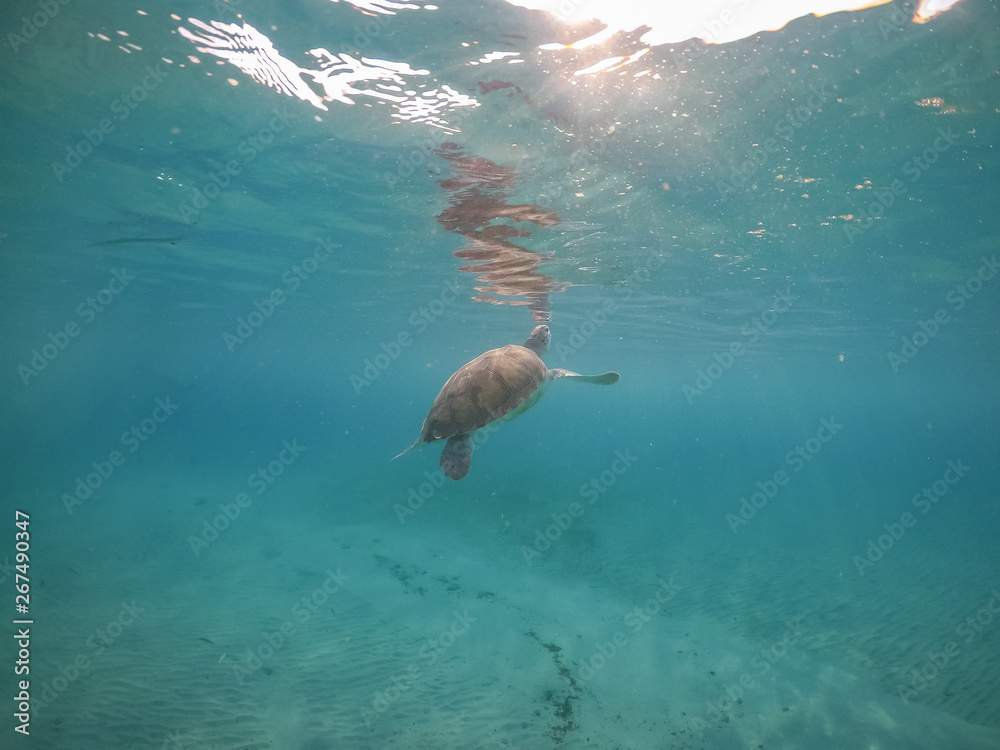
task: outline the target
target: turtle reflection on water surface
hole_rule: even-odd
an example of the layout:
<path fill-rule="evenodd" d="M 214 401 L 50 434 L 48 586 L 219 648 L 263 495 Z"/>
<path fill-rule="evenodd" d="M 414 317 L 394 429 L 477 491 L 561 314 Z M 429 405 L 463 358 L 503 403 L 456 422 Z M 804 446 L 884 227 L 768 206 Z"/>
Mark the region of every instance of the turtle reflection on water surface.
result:
<path fill-rule="evenodd" d="M 489 425 L 500 424 L 521 415 L 538 401 L 552 380 L 563 378 L 601 385 L 610 385 L 621 379 L 618 372 L 589 376 L 558 368 L 548 369 L 539 357 L 547 350 L 551 335 L 547 325 L 536 326 L 523 346 L 509 345 L 486 352 L 462 367 L 452 375 L 442 388 L 423 423 L 419 438 L 396 457 L 401 456 L 415 446 L 440 440 L 447 440 L 439 462 L 445 474 L 456 481 L 465 477 L 469 469 L 473 448 L 472 436 L 476 431 Z"/>

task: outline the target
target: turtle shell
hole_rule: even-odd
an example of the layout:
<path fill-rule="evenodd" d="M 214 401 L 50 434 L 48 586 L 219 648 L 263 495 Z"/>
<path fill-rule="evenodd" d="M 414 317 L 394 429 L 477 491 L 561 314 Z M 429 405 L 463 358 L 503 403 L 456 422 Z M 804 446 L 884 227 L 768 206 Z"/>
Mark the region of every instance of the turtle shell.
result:
<path fill-rule="evenodd" d="M 547 375 L 547 368 L 536 353 L 522 346 L 510 345 L 488 351 L 460 368 L 445 384 L 435 400 L 421 430 L 421 439 L 428 443 L 473 431 L 501 418 L 534 394 Z"/>

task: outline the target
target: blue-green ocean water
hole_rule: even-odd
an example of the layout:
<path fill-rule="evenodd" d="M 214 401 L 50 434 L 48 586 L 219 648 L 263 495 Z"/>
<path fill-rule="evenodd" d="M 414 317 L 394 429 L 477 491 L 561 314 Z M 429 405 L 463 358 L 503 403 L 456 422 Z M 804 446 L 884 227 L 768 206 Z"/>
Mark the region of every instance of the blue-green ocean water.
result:
<path fill-rule="evenodd" d="M 343 3 L 175 3 L 170 5 L 10 3 L 4 10 L 0 251 L 3 509 L 0 544 L 5 632 L 31 631 L 26 653 L 9 638 L 2 654 L 3 748 L 1000 748 L 1000 507 L 997 441 L 1000 308 L 997 127 L 1000 26 L 994 3 L 969 0 L 925 25 L 910 24 L 910 3 L 792 21 L 786 28 L 718 46 L 682 41 L 601 73 L 575 75 L 590 64 L 641 50 L 638 34 L 620 34 L 597 50 L 539 50 L 598 30 L 498 2 L 449 2 L 384 14 Z M 623 376 L 610 388 L 557 380 L 540 404 L 478 445 L 467 477 L 455 483 L 438 472 L 439 443 L 402 455 L 447 376 L 484 350 L 522 341 L 542 321 L 553 330 L 547 366 Z M 316 76 L 256 64 L 263 39 L 298 68 L 354 76 L 339 102 Z M 16 612 L 18 532 L 27 527 L 29 612 Z M 212 35 L 188 19 L 251 26 L 262 36 Z"/>

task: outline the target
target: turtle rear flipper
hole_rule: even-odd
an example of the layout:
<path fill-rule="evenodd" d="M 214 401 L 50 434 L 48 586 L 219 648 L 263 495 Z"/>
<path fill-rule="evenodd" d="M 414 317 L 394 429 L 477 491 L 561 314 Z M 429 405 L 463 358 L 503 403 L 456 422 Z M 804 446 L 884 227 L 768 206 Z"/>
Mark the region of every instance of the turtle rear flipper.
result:
<path fill-rule="evenodd" d="M 468 434 L 462 434 L 449 438 L 441 455 L 440 464 L 446 476 L 454 480 L 459 480 L 466 476 L 470 466 L 473 448 L 473 444 Z"/>
<path fill-rule="evenodd" d="M 616 372 L 611 371 L 598 375 L 589 376 L 558 368 L 554 368 L 549 371 L 553 379 L 560 378 L 566 378 L 583 382 L 600 385 L 610 385 L 616 383 L 620 378 L 620 374 Z"/>

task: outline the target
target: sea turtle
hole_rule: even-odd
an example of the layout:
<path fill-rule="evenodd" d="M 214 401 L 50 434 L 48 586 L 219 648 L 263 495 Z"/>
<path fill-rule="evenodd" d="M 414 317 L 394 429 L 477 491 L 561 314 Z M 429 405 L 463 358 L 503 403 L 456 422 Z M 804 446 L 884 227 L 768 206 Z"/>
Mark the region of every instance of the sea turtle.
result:
<path fill-rule="evenodd" d="M 562 378 L 601 385 L 610 385 L 621 379 L 618 372 L 607 372 L 600 375 L 586 376 L 560 368 L 548 369 L 540 358 L 552 338 L 548 325 L 537 325 L 523 346 L 509 345 L 488 351 L 463 366 L 452 375 L 440 391 L 422 425 L 420 437 L 396 457 L 401 456 L 415 446 L 447 439 L 440 462 L 445 474 L 456 481 L 465 477 L 470 465 L 473 448 L 472 435 L 478 430 L 503 423 L 520 415 L 536 403 L 552 380 Z"/>

